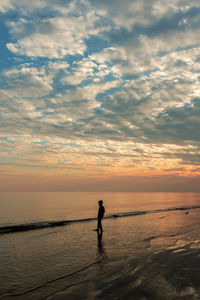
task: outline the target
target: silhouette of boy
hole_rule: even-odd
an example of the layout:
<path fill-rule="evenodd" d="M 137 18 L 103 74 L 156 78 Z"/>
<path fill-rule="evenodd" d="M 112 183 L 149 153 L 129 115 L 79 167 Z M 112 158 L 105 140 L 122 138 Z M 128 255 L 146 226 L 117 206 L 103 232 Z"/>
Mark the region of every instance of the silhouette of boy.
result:
<path fill-rule="evenodd" d="M 100 229 L 102 233 L 102 230 L 103 232 L 101 221 L 104 216 L 105 210 L 104 206 L 103 205 L 103 201 L 102 200 L 98 201 L 99 207 L 97 219 L 98 217 L 98 219 L 96 232 L 97 231 Z"/>

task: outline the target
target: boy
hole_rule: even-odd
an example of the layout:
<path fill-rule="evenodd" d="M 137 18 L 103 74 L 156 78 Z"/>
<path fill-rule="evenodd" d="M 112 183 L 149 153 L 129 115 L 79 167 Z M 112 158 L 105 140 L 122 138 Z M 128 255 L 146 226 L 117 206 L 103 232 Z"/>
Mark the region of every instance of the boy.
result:
<path fill-rule="evenodd" d="M 102 230 L 103 232 L 101 221 L 104 216 L 105 210 L 104 206 L 103 205 L 103 201 L 101 200 L 98 201 L 99 207 L 97 219 L 98 217 L 98 219 L 96 232 L 97 231 L 100 229 L 102 233 Z"/>

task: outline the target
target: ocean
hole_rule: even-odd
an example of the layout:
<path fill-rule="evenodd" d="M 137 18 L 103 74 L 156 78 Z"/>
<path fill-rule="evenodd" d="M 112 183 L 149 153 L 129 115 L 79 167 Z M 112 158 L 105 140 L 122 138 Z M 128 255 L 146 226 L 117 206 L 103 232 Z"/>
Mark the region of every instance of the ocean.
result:
<path fill-rule="evenodd" d="M 42 193 L 0 193 L 0 271 L 0 299 L 124 299 L 200 299 L 200 227 L 199 223 L 200 215 L 200 193 L 92 193 L 44 192 Z M 105 217 L 102 223 L 104 230 L 102 234 L 95 232 L 99 199 L 103 200 L 106 211 Z"/>

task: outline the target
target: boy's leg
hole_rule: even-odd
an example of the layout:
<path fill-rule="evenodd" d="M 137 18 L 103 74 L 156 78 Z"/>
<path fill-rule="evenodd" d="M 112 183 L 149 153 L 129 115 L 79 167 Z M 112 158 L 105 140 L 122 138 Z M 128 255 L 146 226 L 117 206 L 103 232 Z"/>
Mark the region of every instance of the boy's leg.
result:
<path fill-rule="evenodd" d="M 101 217 L 100 219 L 99 217 L 98 222 L 98 230 L 99 228 L 102 232 L 102 230 Z"/>
<path fill-rule="evenodd" d="M 102 228 L 101 223 L 101 219 L 98 218 L 97 225 L 97 229 L 93 230 L 96 231 L 97 231 Z"/>

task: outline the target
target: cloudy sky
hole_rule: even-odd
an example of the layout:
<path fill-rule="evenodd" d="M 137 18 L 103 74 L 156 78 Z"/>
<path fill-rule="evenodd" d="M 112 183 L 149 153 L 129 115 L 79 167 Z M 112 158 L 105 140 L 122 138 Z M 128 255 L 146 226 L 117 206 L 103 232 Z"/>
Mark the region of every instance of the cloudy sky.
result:
<path fill-rule="evenodd" d="M 199 189 L 200 169 L 200 84 L 200 0 L 90 0 L 0 0 L 0 170 L 0 190 L 115 190 L 119 191 L 140 190 L 195 191 Z"/>

